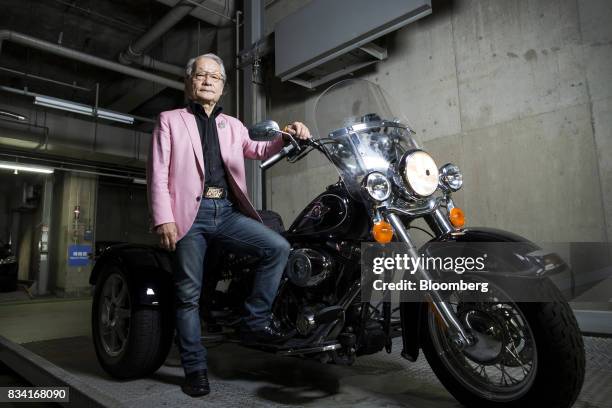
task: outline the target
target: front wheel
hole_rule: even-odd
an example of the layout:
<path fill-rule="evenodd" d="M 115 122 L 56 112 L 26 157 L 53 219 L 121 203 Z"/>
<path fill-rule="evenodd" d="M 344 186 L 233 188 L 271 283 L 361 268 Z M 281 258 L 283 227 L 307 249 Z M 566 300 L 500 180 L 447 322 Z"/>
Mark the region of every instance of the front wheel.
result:
<path fill-rule="evenodd" d="M 94 345 L 98 360 L 104 370 L 114 377 L 120 379 L 128 379 L 146 376 L 157 370 L 167 357 L 171 344 L 173 329 L 170 316 L 161 307 L 145 307 L 136 305 L 131 297 L 129 283 L 124 271 L 117 265 L 109 264 L 101 273 L 95 288 L 92 309 L 92 329 Z"/>
<path fill-rule="evenodd" d="M 548 280 L 540 282 L 553 297 L 553 302 L 530 303 L 496 302 L 493 297 L 482 302 L 462 302 L 457 295 L 450 303 L 461 321 L 468 321 L 478 340 L 475 345 L 461 350 L 450 340 L 444 325 L 432 307 L 424 307 L 422 347 L 428 362 L 437 376 L 450 393 L 459 401 L 469 407 L 540 407 L 547 406 L 560 408 L 571 407 L 579 393 L 584 379 L 585 361 L 583 340 L 573 313 L 556 288 Z"/>

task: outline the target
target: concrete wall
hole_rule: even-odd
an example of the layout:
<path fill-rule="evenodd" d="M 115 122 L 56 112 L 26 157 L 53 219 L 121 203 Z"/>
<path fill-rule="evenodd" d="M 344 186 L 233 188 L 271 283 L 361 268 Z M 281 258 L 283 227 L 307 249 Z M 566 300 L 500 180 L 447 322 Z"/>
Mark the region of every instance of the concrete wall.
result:
<path fill-rule="evenodd" d="M 466 212 L 469 226 L 483 225 L 511 230 L 537 241 L 607 241 L 612 235 L 612 74 L 612 3 L 605 0 L 478 0 L 434 1 L 433 14 L 394 33 L 388 39 L 389 58 L 369 70 L 358 72 L 356 76 L 379 83 L 397 103 L 439 165 L 451 161 L 459 165 L 464 171 L 464 189 L 454 196 Z M 315 152 L 297 165 L 279 164 L 267 173 L 267 207 L 280 212 L 286 224 L 291 222 L 298 211 L 325 186 L 337 178 L 333 169 Z M 270 116 L 281 123 L 302 118 L 314 129 L 312 113 L 315 98 L 325 87 L 311 93 L 294 85 L 276 83 L 273 88 Z"/>

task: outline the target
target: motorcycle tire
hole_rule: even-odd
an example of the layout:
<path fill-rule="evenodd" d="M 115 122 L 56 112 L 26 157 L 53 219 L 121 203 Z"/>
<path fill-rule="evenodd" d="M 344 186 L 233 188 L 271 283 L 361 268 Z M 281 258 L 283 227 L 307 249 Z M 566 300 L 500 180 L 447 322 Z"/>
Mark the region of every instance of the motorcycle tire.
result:
<path fill-rule="evenodd" d="M 95 351 L 100 364 L 107 373 L 118 379 L 131 379 L 145 377 L 156 371 L 164 362 L 169 352 L 174 331 L 171 316 L 157 307 L 143 306 L 134 305 L 130 296 L 129 282 L 120 266 L 109 263 L 101 273 L 95 287 L 92 309 L 92 330 Z M 122 325 L 121 334 L 118 326 Z"/>
<path fill-rule="evenodd" d="M 447 358 L 448 349 L 441 349 L 440 342 L 436 340 L 436 330 L 440 330 L 440 322 L 436 323 L 435 312 L 427 305 L 423 307 L 424 313 L 421 344 L 428 363 L 438 378 L 449 392 L 460 402 L 468 407 L 504 408 L 549 407 L 564 408 L 572 406 L 576 400 L 583 384 L 585 368 L 585 357 L 583 339 L 573 312 L 556 287 L 549 280 L 541 281 L 553 301 L 537 303 L 513 303 L 520 311 L 527 323 L 535 341 L 535 365 L 536 369 L 528 388 L 515 398 L 477 390 L 466 382 L 470 374 L 465 374 L 463 378 L 459 375 L 460 369 L 449 368 L 452 357 Z"/>

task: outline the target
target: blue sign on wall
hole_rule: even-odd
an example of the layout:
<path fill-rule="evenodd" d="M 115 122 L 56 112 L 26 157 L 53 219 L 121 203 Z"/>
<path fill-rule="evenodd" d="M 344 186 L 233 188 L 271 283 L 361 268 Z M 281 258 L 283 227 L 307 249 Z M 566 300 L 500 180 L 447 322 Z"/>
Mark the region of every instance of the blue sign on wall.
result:
<path fill-rule="evenodd" d="M 90 261 L 88 254 L 92 252 L 92 248 L 91 245 L 69 245 L 68 250 L 68 266 L 85 266 L 89 265 Z"/>

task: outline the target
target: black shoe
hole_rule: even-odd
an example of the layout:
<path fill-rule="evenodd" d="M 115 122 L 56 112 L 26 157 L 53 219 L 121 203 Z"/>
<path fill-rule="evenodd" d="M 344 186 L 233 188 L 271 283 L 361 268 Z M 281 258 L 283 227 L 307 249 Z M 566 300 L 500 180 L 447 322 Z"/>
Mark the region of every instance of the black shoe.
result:
<path fill-rule="evenodd" d="M 198 397 L 206 395 L 210 393 L 210 388 L 208 379 L 207 374 L 207 370 L 201 370 L 186 375 L 185 380 L 181 388 L 184 393 L 192 397 Z"/>
<path fill-rule="evenodd" d="M 246 328 L 242 328 L 240 335 L 242 343 L 251 344 L 257 343 L 266 344 L 273 344 L 282 342 L 290 338 L 292 335 L 282 333 L 271 324 L 268 325 L 260 329 L 254 330 Z"/>

